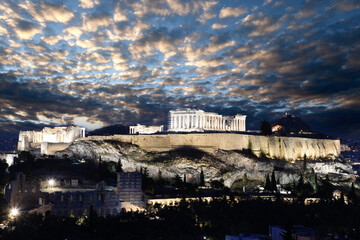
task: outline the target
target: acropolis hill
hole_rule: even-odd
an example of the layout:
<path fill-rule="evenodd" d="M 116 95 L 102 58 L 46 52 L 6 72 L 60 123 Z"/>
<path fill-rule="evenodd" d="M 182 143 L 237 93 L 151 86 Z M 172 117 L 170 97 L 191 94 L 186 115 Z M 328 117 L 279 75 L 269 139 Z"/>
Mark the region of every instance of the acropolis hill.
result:
<path fill-rule="evenodd" d="M 24 150 L 29 147 L 41 144 L 41 153 L 50 155 L 67 148 L 72 141 L 105 140 L 112 140 L 136 145 L 149 152 L 164 152 L 186 147 L 198 149 L 211 154 L 219 150 L 231 151 L 248 149 L 258 156 L 263 155 L 269 158 L 281 159 L 292 162 L 298 160 L 303 160 L 304 158 L 313 159 L 332 157 L 338 157 L 340 154 L 340 141 L 331 139 L 321 139 L 297 137 L 269 136 L 263 136 L 246 132 L 246 115 L 238 114 L 234 116 L 223 116 L 216 113 L 210 113 L 194 109 L 179 109 L 170 111 L 169 116 L 169 131 L 156 134 L 151 134 L 151 129 L 157 132 L 162 131 L 162 126 L 157 127 L 153 126 L 148 127 L 144 134 L 134 131 L 140 127 L 130 127 L 130 135 L 96 136 L 84 137 L 85 130 L 77 127 L 59 128 L 52 129 L 47 128 L 40 132 L 20 132 L 19 143 L 19 150 Z"/>
<path fill-rule="evenodd" d="M 340 140 L 318 139 L 295 137 L 265 136 L 251 134 L 246 132 L 246 115 L 238 114 L 234 116 L 223 116 L 216 113 L 205 112 L 201 110 L 193 109 L 177 109 L 169 111 L 169 129 L 167 133 L 161 134 L 129 135 L 99 136 L 93 136 L 81 139 L 79 140 L 114 140 L 134 144 L 150 152 L 160 152 L 174 150 L 179 148 L 188 147 L 195 148 L 212 154 L 218 150 L 242 150 L 249 149 L 258 156 L 262 154 L 270 158 L 282 159 L 288 161 L 303 160 L 305 156 L 310 159 L 324 158 L 332 156 L 337 157 L 340 153 Z M 131 134 L 134 134 L 134 128 L 130 127 Z"/>
<path fill-rule="evenodd" d="M 266 136 L 254 135 L 243 133 L 188 133 L 176 134 L 168 133 L 159 135 L 125 135 L 103 136 L 92 136 L 80 139 L 78 140 L 112 140 L 134 144 L 149 152 L 160 152 L 173 150 L 185 147 L 192 147 L 212 154 L 218 150 L 240 150 L 251 149 L 257 155 L 264 154 L 268 157 L 282 159 L 288 161 L 303 160 L 305 156 L 309 159 L 325 158 L 330 156 L 337 157 L 340 153 L 340 140 L 317 139 L 294 137 Z"/>

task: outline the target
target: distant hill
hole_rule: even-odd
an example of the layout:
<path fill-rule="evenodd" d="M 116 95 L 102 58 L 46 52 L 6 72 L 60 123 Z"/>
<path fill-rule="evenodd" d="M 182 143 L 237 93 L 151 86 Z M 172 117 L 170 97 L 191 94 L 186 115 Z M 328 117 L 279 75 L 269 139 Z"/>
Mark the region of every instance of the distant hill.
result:
<path fill-rule="evenodd" d="M 282 131 L 288 133 L 292 132 L 294 133 L 298 133 L 305 132 L 314 133 L 314 131 L 302 120 L 294 115 L 286 113 L 280 118 L 272 123 L 273 131 Z"/>
<path fill-rule="evenodd" d="M 87 134 L 89 136 L 95 136 L 93 135 L 102 136 L 108 136 L 116 134 L 129 134 L 129 127 L 128 125 L 116 124 L 117 125 L 112 125 L 97 129 L 96 129 L 92 131 Z"/>

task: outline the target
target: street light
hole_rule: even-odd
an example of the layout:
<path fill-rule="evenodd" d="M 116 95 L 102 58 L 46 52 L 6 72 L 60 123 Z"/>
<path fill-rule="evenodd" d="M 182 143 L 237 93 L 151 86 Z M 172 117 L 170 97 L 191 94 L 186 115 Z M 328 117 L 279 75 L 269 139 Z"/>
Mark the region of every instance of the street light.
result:
<path fill-rule="evenodd" d="M 15 207 L 13 208 L 11 208 L 10 211 L 10 217 L 13 218 L 14 218 L 19 215 L 19 209 Z"/>
<path fill-rule="evenodd" d="M 53 179 L 49 179 L 48 181 L 48 185 L 51 187 L 53 187 L 55 183 L 55 180 Z"/>

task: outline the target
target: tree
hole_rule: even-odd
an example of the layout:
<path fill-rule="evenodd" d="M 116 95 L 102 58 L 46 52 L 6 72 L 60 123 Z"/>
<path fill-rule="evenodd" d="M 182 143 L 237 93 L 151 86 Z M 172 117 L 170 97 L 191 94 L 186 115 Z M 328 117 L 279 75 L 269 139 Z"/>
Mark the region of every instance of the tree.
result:
<path fill-rule="evenodd" d="M 204 174 L 203 169 L 204 168 L 201 168 L 200 177 L 200 186 L 205 186 Z"/>
<path fill-rule="evenodd" d="M 248 178 L 246 173 L 244 173 L 242 180 L 242 182 L 244 186 L 247 185 L 248 181 Z"/>
<path fill-rule="evenodd" d="M 8 172 L 7 174 L 8 163 L 7 165 L 6 160 L 0 160 L 0 185 L 1 189 L 0 191 L 2 191 L 4 186 L 9 182 L 10 178 L 10 174 Z"/>
<path fill-rule="evenodd" d="M 212 188 L 215 189 L 224 189 L 224 185 L 222 181 L 217 180 L 213 180 L 212 182 L 211 180 L 211 184 L 210 182 Z"/>
<path fill-rule="evenodd" d="M 159 168 L 158 175 L 158 180 L 162 180 L 162 173 L 160 169 Z"/>
<path fill-rule="evenodd" d="M 158 175 L 156 183 L 158 186 L 162 186 L 166 185 L 166 181 L 162 176 L 162 172 L 159 168 L 158 173 Z"/>
<path fill-rule="evenodd" d="M 149 175 L 148 169 L 146 168 L 143 169 L 142 178 L 142 187 L 143 191 L 147 194 L 153 194 L 154 192 L 154 181 Z"/>
<path fill-rule="evenodd" d="M 181 178 L 177 173 L 174 178 L 174 185 L 176 188 L 180 188 L 182 185 L 182 179 Z"/>
<path fill-rule="evenodd" d="M 116 171 L 117 173 L 122 172 L 123 172 L 121 160 L 119 159 L 116 166 Z"/>
<path fill-rule="evenodd" d="M 275 192 L 277 191 L 276 180 L 275 176 L 275 172 L 273 171 L 272 173 L 270 186 L 271 190 L 271 191 Z"/>
<path fill-rule="evenodd" d="M 341 194 L 339 199 L 339 203 L 342 204 L 344 204 L 344 194 L 343 190 L 341 190 Z"/>
<path fill-rule="evenodd" d="M 317 175 L 316 174 L 313 168 L 312 167 L 310 177 L 310 181 L 315 193 L 318 191 Z"/>
<path fill-rule="evenodd" d="M 264 135 L 268 136 L 272 134 L 272 129 L 271 125 L 267 120 L 266 122 L 265 120 L 261 122 L 261 126 L 260 129 L 263 135 Z"/>
<path fill-rule="evenodd" d="M 305 153 L 303 163 L 303 173 L 305 174 L 307 167 L 307 157 Z"/>
<path fill-rule="evenodd" d="M 98 166 L 98 181 L 101 181 L 103 176 L 103 166 L 101 156 L 99 157 Z"/>
<path fill-rule="evenodd" d="M 357 203 L 357 197 L 355 191 L 354 183 L 352 183 L 350 193 L 349 191 L 348 198 L 349 202 L 351 202 L 353 204 Z"/>
<path fill-rule="evenodd" d="M 325 180 L 323 180 L 322 184 L 319 189 L 318 191 L 321 199 L 323 200 L 327 200 L 328 201 L 332 200 L 333 194 L 333 187 L 331 183 L 330 182 L 329 177 L 327 174 Z"/>
<path fill-rule="evenodd" d="M 271 191 L 271 186 L 270 179 L 268 174 L 266 174 L 265 179 L 264 187 L 265 191 Z"/>

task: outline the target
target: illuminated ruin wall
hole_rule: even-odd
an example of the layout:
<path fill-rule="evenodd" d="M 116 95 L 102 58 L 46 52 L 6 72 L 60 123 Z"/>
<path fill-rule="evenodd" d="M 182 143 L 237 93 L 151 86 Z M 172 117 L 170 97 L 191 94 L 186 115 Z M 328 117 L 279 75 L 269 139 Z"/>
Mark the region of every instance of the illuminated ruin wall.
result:
<path fill-rule="evenodd" d="M 181 134 L 147 135 L 125 135 L 103 136 L 91 136 L 79 140 L 115 140 L 134 144 L 148 151 L 167 151 L 185 147 L 193 147 L 207 152 L 212 153 L 220 149 L 225 150 L 240 150 L 251 149 L 258 157 L 262 153 L 271 158 L 277 158 L 289 161 L 300 160 L 304 159 L 305 154 L 308 159 L 312 159 L 332 156 L 339 156 L 340 152 L 340 141 L 329 139 L 317 139 L 294 137 L 266 136 L 230 133 L 205 133 L 201 134 Z"/>
<path fill-rule="evenodd" d="M 23 150 L 21 151 L 27 150 L 41 146 L 42 143 L 70 143 L 75 141 L 76 139 L 85 137 L 85 128 L 81 128 L 76 126 L 72 126 L 68 127 L 60 127 L 50 128 L 46 127 L 42 130 L 38 131 L 20 131 L 19 136 L 18 146 L 18 150 Z"/>

